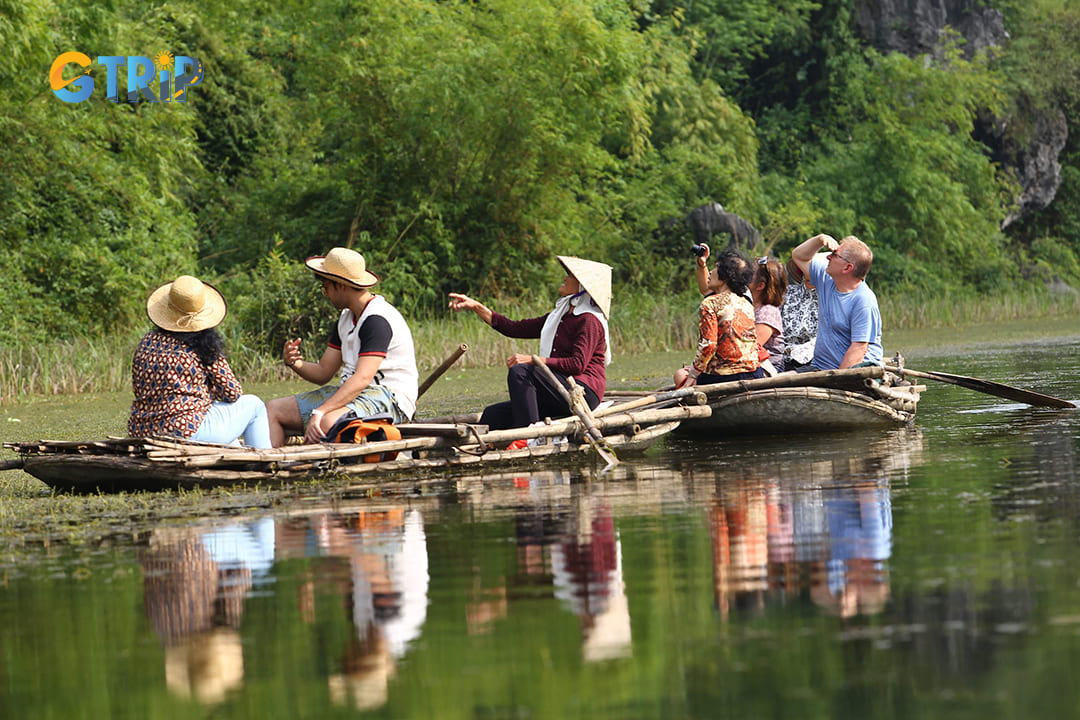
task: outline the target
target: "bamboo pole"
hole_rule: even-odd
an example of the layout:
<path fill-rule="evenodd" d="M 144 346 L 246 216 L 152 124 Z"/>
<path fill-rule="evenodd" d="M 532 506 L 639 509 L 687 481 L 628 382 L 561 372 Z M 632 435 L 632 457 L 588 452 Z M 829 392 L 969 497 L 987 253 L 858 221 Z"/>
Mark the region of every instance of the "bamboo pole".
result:
<path fill-rule="evenodd" d="M 439 416 L 432 418 L 426 418 L 420 422 L 427 424 L 459 424 L 474 425 L 479 423 L 482 413 L 476 412 L 474 413 L 468 413 Z"/>
<path fill-rule="evenodd" d="M 706 404 L 708 400 L 705 393 L 693 391 L 689 392 L 674 391 L 656 392 L 622 403 L 617 403 L 605 408 L 597 410 L 592 414 L 596 419 L 611 414 L 662 403 L 680 400 L 687 404 L 698 405 Z"/>
<path fill-rule="evenodd" d="M 457 347 L 451 353 L 420 385 L 418 389 L 417 399 L 425 393 L 433 383 L 443 375 L 468 349 L 467 343 L 462 343 Z"/>
<path fill-rule="evenodd" d="M 865 379 L 864 382 L 866 387 L 872 392 L 885 399 L 909 403 L 914 403 L 918 401 L 919 397 L 919 393 L 926 390 L 926 386 L 887 387 L 876 382 L 872 379 Z"/>
<path fill-rule="evenodd" d="M 581 397 L 576 398 L 562 384 L 547 365 L 543 358 L 533 355 L 532 362 L 546 378 L 558 391 L 570 409 L 580 420 L 586 431 L 585 437 L 597 453 L 606 463 L 606 469 L 613 467 L 618 464 L 618 460 L 614 453 L 606 445 L 602 433 L 597 427 L 589 409 Z M 572 388 L 576 388 L 576 384 L 572 384 Z"/>
<path fill-rule="evenodd" d="M 660 409 L 647 409 L 615 414 L 596 419 L 596 427 L 603 432 L 622 428 L 636 424 L 645 427 L 660 423 L 707 417 L 711 416 L 712 410 L 708 405 L 686 407 L 682 406 Z M 517 439 L 527 439 L 547 437 L 572 436 L 582 431 L 583 426 L 579 418 L 573 417 L 550 422 L 541 426 L 491 431 L 480 436 L 480 440 L 485 443 L 501 445 Z"/>
<path fill-rule="evenodd" d="M 353 444 L 326 444 L 302 446 L 305 452 L 282 453 L 277 450 L 265 450 L 251 449 L 247 451 L 222 451 L 219 455 L 203 454 L 188 456 L 172 453 L 168 454 L 148 453 L 147 457 L 157 462 L 171 462 L 192 467 L 209 467 L 221 464 L 228 464 L 316 462 L 338 459 L 349 459 L 388 452 L 400 452 L 408 450 L 423 449 L 451 445 L 443 438 L 412 438 L 400 440 Z"/>
<path fill-rule="evenodd" d="M 788 387 L 837 387 L 844 384 L 854 387 L 861 387 L 863 378 L 881 378 L 886 370 L 881 366 L 868 366 L 866 367 L 831 370 L 813 371 L 801 373 L 787 372 L 765 378 L 724 382 L 707 385 L 697 385 L 690 389 L 705 393 L 710 399 L 755 390 Z"/>
<path fill-rule="evenodd" d="M 404 437 L 466 437 L 471 434 L 470 425 L 461 423 L 407 423 L 396 426 Z M 486 431 L 486 425 L 483 430 Z"/>

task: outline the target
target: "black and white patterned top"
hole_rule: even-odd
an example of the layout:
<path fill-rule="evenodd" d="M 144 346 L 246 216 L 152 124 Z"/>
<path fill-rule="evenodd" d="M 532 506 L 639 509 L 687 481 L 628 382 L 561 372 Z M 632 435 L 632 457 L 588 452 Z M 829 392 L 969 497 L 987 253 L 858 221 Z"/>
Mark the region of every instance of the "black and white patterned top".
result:
<path fill-rule="evenodd" d="M 780 307 L 786 344 L 784 350 L 785 368 L 789 369 L 810 363 L 813 358 L 818 326 L 818 299 L 816 289 L 807 287 L 804 283 L 798 282 L 789 284 L 785 292 L 783 303 Z"/>

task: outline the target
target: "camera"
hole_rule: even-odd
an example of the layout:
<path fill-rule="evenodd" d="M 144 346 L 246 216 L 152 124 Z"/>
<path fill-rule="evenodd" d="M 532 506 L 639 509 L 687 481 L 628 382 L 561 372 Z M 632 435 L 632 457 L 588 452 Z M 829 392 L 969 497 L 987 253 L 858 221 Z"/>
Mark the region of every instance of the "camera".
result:
<path fill-rule="evenodd" d="M 703 244 L 694 244 L 690 247 L 694 255 L 699 258 L 704 256 L 707 250 L 707 246 Z"/>

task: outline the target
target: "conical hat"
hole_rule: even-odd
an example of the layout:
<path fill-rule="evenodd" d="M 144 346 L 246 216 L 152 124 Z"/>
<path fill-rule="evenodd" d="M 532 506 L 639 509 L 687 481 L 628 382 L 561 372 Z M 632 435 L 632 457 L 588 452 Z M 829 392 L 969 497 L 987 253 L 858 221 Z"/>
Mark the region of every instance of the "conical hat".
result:
<path fill-rule="evenodd" d="M 556 256 L 559 261 L 567 271 L 576 278 L 583 288 L 600 308 L 605 318 L 610 318 L 611 290 L 611 283 L 612 267 L 606 264 L 570 256 Z"/>

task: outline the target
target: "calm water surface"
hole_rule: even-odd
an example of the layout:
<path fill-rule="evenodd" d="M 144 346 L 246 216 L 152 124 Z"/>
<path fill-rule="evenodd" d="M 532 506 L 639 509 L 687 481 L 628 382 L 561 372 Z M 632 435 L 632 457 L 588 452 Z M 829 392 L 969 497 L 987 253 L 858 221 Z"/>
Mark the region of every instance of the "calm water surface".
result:
<path fill-rule="evenodd" d="M 150 525 L 118 517 L 100 537 L 0 542 L 0 718 L 350 717 L 365 712 L 388 717 L 445 718 L 1075 717 L 1080 704 L 1075 676 L 1080 669 L 1080 412 L 1034 409 L 947 385 L 930 385 L 913 426 L 889 431 L 691 442 L 679 438 L 623 464 L 611 476 L 594 477 L 585 469 L 546 469 L 467 477 L 370 496 L 342 485 L 310 484 L 271 494 L 222 493 L 219 512 Z M 1080 336 L 1043 345 L 941 346 L 909 359 L 910 366 L 980 376 L 1080 401 Z"/>

